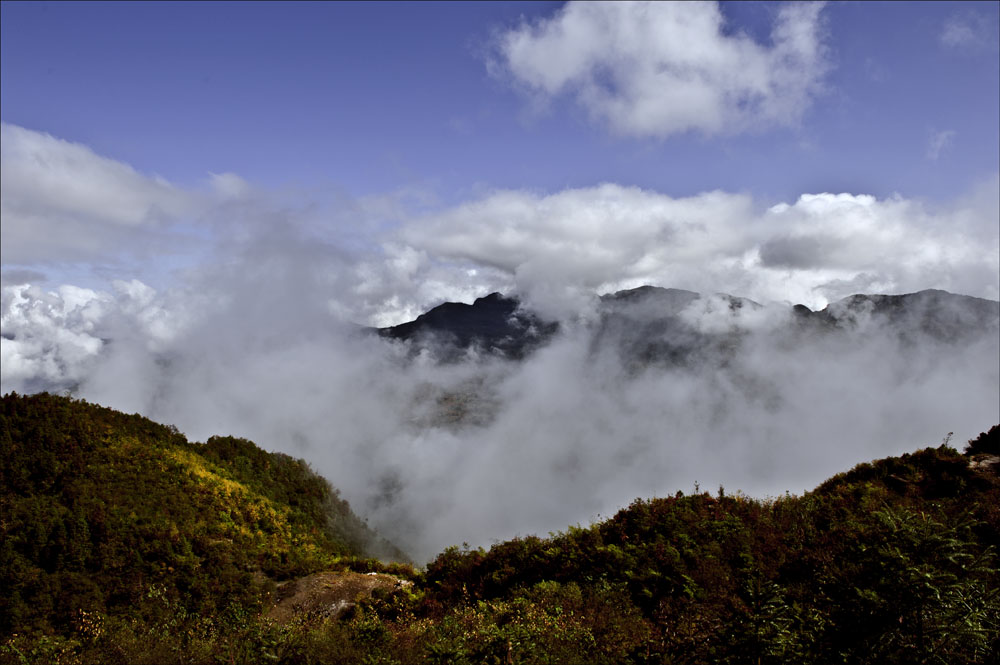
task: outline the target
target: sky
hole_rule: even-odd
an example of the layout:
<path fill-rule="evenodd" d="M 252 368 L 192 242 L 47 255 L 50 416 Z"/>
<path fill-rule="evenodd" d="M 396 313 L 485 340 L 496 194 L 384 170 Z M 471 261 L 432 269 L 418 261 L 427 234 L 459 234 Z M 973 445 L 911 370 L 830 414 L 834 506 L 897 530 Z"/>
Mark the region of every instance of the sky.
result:
<path fill-rule="evenodd" d="M 582 82 L 627 43 L 626 70 L 668 62 L 677 55 L 652 45 L 673 43 L 684 23 L 668 17 L 634 38 L 626 34 L 594 50 L 592 62 L 541 85 L 532 76 L 552 62 L 543 50 L 509 60 L 503 36 L 528 35 L 529 26 L 560 19 L 556 3 L 6 3 L 3 9 L 3 121 L 87 146 L 97 153 L 182 186 L 195 186 L 213 173 L 233 172 L 258 186 L 313 186 L 369 196 L 408 187 L 427 188 L 448 204 L 484 187 L 556 190 L 612 181 L 682 197 L 713 189 L 754 193 L 769 202 L 793 201 L 800 193 L 830 191 L 949 200 L 997 170 L 997 3 L 839 3 L 809 8 L 809 56 L 785 62 L 782 100 L 773 113 L 751 111 L 742 122 L 710 122 L 694 91 L 673 93 L 676 79 L 624 80 L 625 71 L 607 72 L 621 89 L 634 85 L 653 100 L 673 100 L 673 109 L 643 125 L 599 111 Z M 742 39 L 767 52 L 780 6 L 754 2 L 704 6 L 710 23 L 688 33 L 706 49 L 689 53 L 695 77 L 707 79 L 705 94 L 727 87 L 726 76 L 747 77 L 741 58 L 716 62 L 710 52 Z M 583 49 L 584 43 L 556 42 L 557 27 L 544 49 Z M 614 20 L 596 10 L 579 22 Z"/>
<path fill-rule="evenodd" d="M 749 201 L 745 216 L 820 194 L 871 196 L 879 203 L 904 201 L 935 217 L 945 237 L 957 208 L 988 205 L 995 194 L 1000 152 L 1000 86 L 997 3 L 916 3 L 583 5 L 544 3 L 3 3 L 1 116 L 4 124 L 4 269 L 44 275 L 49 286 L 68 281 L 101 287 L 111 279 L 140 279 L 159 288 L 171 285 L 171 270 L 203 261 L 206 242 L 218 238 L 219 198 L 265 198 L 276 213 L 306 215 L 328 240 L 349 251 L 382 256 L 421 220 L 450 215 L 504 194 L 532 197 L 536 207 L 549 198 L 611 184 L 677 200 L 720 192 Z M 441 297 L 463 298 L 496 286 L 524 287 L 515 278 L 464 288 L 378 294 L 382 303 L 348 307 L 361 322 L 401 320 Z M 892 275 L 870 283 L 885 288 L 946 287 L 997 298 L 995 259 L 989 279 L 907 280 Z M 67 202 L 62 181 L 75 168 L 91 169 L 86 201 Z M 824 303 L 826 294 L 760 287 L 752 296 Z M 587 284 L 606 288 L 633 280 L 670 281 L 669 270 Z M 706 281 L 702 288 L 750 287 L 749 282 Z M 478 257 L 432 255 L 429 260 L 476 262 Z M 69 228 L 50 221 L 57 203 Z M 519 264 L 498 266 L 508 279 Z M 411 241 L 405 244 L 422 253 L 434 250 Z M 87 209 L 106 203 L 114 215 Z"/>
<path fill-rule="evenodd" d="M 1000 2 L 675 3 L 15 2 L 0 3 L 0 246 L 2 391 L 57 390 L 169 422 L 196 438 L 228 432 L 307 458 L 382 526 L 420 528 L 399 537 L 426 556 L 449 544 L 562 527 L 642 496 L 715 481 L 761 494 L 800 491 L 857 461 L 937 442 L 949 431 L 968 438 L 996 423 L 1000 358 L 995 337 L 948 353 L 931 345 L 907 352 L 879 338 L 855 350 L 808 344 L 790 355 L 774 335 L 793 302 L 818 309 L 854 293 L 905 293 L 936 288 L 996 301 L 1000 296 Z M 594 295 L 647 284 L 748 297 L 765 306 L 767 322 L 741 322 L 759 334 L 734 370 L 632 377 L 622 367 L 586 361 L 586 334 L 569 335 L 524 368 L 478 361 L 448 368 L 350 339 L 354 327 L 399 324 L 446 300 L 468 302 L 499 289 L 547 317 L 569 321 L 593 309 Z M 427 404 L 456 391 L 491 407 L 485 428 L 456 431 L 425 424 Z M 534 488 L 495 500 L 512 475 Z M 802 423 L 823 434 L 802 448 Z M 553 484 L 551 469 L 577 469 Z M 476 495 L 492 487 L 491 504 Z"/>

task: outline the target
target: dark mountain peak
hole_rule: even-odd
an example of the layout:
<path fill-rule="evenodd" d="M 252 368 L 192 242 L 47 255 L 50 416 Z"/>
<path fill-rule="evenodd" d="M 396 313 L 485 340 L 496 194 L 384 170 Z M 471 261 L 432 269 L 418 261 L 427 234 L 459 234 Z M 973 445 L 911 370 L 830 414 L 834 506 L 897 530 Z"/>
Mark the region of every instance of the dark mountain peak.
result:
<path fill-rule="evenodd" d="M 738 327 L 737 312 L 744 308 L 754 309 L 762 307 L 756 302 L 722 293 L 706 296 L 689 290 L 644 286 L 600 297 L 599 318 L 594 327 L 591 348 L 593 353 L 599 353 L 606 349 L 614 349 L 629 367 L 641 368 L 652 364 L 685 365 L 713 354 L 723 347 L 734 347 L 739 341 L 734 335 Z M 702 331 L 696 321 L 703 314 L 717 315 L 725 311 L 732 317 L 730 330 L 719 329 L 711 332 Z"/>
<path fill-rule="evenodd" d="M 483 297 L 478 298 L 471 304 L 448 301 L 434 307 L 419 316 L 413 321 L 382 329 L 381 334 L 393 337 L 408 337 L 417 332 L 448 330 L 455 326 L 464 327 L 487 324 L 495 320 L 508 317 L 519 307 L 519 301 L 513 298 L 507 298 L 496 292 Z"/>
<path fill-rule="evenodd" d="M 456 302 L 446 302 L 417 317 L 415 321 L 395 326 L 384 330 L 394 330 L 408 333 L 410 328 L 446 330 L 456 327 L 463 328 L 479 328 L 491 325 L 512 315 L 518 309 L 519 301 L 514 298 L 507 298 L 497 291 L 486 296 L 478 298 L 471 304 Z"/>
<path fill-rule="evenodd" d="M 520 300 L 495 292 L 486 296 L 478 298 L 471 304 L 448 302 L 433 308 L 414 321 L 378 330 L 382 336 L 402 340 L 419 340 L 423 343 L 452 351 L 444 355 L 448 356 L 472 347 L 479 347 L 489 351 L 497 351 L 507 357 L 521 357 L 528 349 L 549 338 L 558 328 L 557 324 L 544 321 L 534 314 L 520 309 Z"/>
<path fill-rule="evenodd" d="M 472 306 L 488 306 L 497 303 L 508 302 L 516 304 L 520 301 L 513 297 L 508 297 L 499 292 L 494 292 L 476 299 Z"/>
<path fill-rule="evenodd" d="M 855 312 L 890 313 L 917 308 L 944 307 L 949 309 L 962 308 L 969 308 L 996 316 L 1000 311 L 1000 302 L 953 293 L 938 289 L 927 289 L 909 294 L 854 294 L 828 304 L 824 309 L 815 311 L 802 304 L 796 304 L 793 308 L 794 313 L 806 315 L 824 315 L 836 318 L 847 312 Z"/>

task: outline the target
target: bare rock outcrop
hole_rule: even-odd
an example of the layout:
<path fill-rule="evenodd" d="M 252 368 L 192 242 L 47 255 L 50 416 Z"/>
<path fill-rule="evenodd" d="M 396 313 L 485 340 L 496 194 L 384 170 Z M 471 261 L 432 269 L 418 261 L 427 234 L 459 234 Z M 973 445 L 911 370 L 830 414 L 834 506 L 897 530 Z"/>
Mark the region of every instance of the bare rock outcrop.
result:
<path fill-rule="evenodd" d="M 411 586 L 412 582 L 390 575 L 378 573 L 334 572 L 329 571 L 317 573 L 281 584 L 278 588 L 277 601 L 265 616 L 277 623 L 286 624 L 297 618 L 314 619 L 337 619 L 353 608 L 359 601 L 369 597 L 378 589 L 389 590 Z"/>

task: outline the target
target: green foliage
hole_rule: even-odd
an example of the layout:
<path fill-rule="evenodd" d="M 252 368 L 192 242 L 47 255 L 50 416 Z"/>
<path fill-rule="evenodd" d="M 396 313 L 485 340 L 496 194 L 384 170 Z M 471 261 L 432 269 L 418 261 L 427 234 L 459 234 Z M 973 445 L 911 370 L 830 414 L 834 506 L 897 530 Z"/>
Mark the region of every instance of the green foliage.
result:
<path fill-rule="evenodd" d="M 454 607 L 506 600 L 547 581 L 594 590 L 600 585 L 623 590 L 628 607 L 639 613 L 651 635 L 641 656 L 657 662 L 698 663 L 776 663 L 981 662 L 996 649 L 999 577 L 995 557 L 999 492 L 996 477 L 970 467 L 969 460 L 947 446 L 859 466 L 828 481 L 808 495 L 761 502 L 720 492 L 718 498 L 703 494 L 636 502 L 606 522 L 541 539 L 530 537 L 498 544 L 488 551 L 448 549 L 426 568 L 427 593 L 421 605 L 429 616 L 448 615 Z M 638 658 L 635 652 L 616 661 Z"/>
<path fill-rule="evenodd" d="M 216 436 L 204 444 L 191 444 L 172 428 L 65 398 L 5 396 L 0 417 L 2 502 L 0 663 L 389 663 L 658 663 L 711 664 L 986 663 L 1000 651 L 1000 476 L 984 461 L 1000 428 L 981 435 L 963 455 L 946 445 L 859 465 L 806 494 L 762 501 L 723 492 L 637 501 L 602 523 L 498 543 L 488 550 L 447 548 L 420 573 L 358 556 L 375 541 L 334 490 L 299 460 L 264 452 L 247 440 Z M 377 590 L 339 620 L 308 614 L 279 626 L 265 616 L 276 581 L 331 567 L 402 574 L 414 584 Z"/>
<path fill-rule="evenodd" d="M 965 451 L 967 455 L 983 454 L 996 456 L 1000 456 L 1000 425 L 995 425 L 987 432 L 980 433 L 978 437 L 969 441 Z"/>
<path fill-rule="evenodd" d="M 2 398 L 0 480 L 3 484 L 0 559 L 0 634 L 23 633 L 70 634 L 77 612 L 130 613 L 151 587 L 191 613 L 211 614 L 232 603 L 258 607 L 274 583 L 270 581 L 344 565 L 363 553 L 363 546 L 376 540 L 329 484 L 300 460 L 261 450 L 246 440 L 215 436 L 205 444 L 191 444 L 176 429 L 83 402 L 45 394 L 24 397 L 12 394 Z M 154 624 L 159 617 L 138 617 Z"/>
<path fill-rule="evenodd" d="M 980 663 L 991 653 L 991 643 L 1000 628 L 996 564 L 993 550 L 976 546 L 972 519 L 930 515 L 904 507 L 886 507 L 874 513 L 857 540 L 850 544 L 840 566 L 831 571 L 833 577 L 825 580 L 830 606 L 831 625 L 846 627 L 855 638 L 841 647 L 846 661 L 862 663 Z"/>

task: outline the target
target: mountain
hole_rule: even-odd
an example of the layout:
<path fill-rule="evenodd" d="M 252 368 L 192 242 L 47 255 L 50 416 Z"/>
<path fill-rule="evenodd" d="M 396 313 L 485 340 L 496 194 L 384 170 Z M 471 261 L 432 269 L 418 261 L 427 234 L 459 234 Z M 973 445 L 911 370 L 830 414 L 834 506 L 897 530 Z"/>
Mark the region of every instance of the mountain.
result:
<path fill-rule="evenodd" d="M 708 296 L 684 290 L 645 286 L 598 297 L 595 316 L 588 323 L 595 351 L 610 344 L 631 362 L 682 364 L 733 346 L 744 331 L 739 315 L 764 309 L 758 302 L 725 294 Z M 787 309 L 792 319 L 789 331 L 853 333 L 871 326 L 886 328 L 906 341 L 923 336 L 942 342 L 956 342 L 997 328 L 1000 321 L 1000 302 L 932 290 L 902 295 L 852 295 L 815 312 L 801 304 Z M 518 299 L 493 293 L 470 304 L 448 302 L 437 306 L 413 321 L 378 330 L 383 337 L 409 342 L 414 350 L 431 349 L 443 360 L 455 360 L 474 349 L 499 357 L 522 358 L 554 339 L 561 325 L 523 307 Z M 714 318 L 709 332 L 697 323 L 708 314 Z"/>
<path fill-rule="evenodd" d="M 421 315 L 414 321 L 379 329 L 379 334 L 390 339 L 412 341 L 419 346 L 433 346 L 446 350 L 446 357 L 455 358 L 467 350 L 476 349 L 510 358 L 521 358 L 537 346 L 548 340 L 558 329 L 558 323 L 544 321 L 533 313 L 521 310 L 518 299 L 505 297 L 498 292 L 476 299 L 472 305 L 462 303 L 446 302 Z"/>
<path fill-rule="evenodd" d="M 720 358 L 732 351 L 739 342 L 741 334 L 736 316 L 744 309 L 755 310 L 762 307 L 754 301 L 722 294 L 706 297 L 691 291 L 646 286 L 601 296 L 597 309 L 598 317 L 591 327 L 591 351 L 596 354 L 609 348 L 613 348 L 623 363 L 634 369 L 656 364 L 676 366 L 693 366 L 710 358 Z M 708 330 L 699 325 L 702 317 L 707 315 L 721 316 L 727 323 L 720 329 L 714 326 Z"/>
<path fill-rule="evenodd" d="M 830 305 L 816 313 L 801 305 L 795 305 L 794 312 L 798 318 L 823 326 L 853 327 L 866 320 L 892 328 L 901 336 L 911 339 L 916 335 L 923 335 L 942 342 L 960 341 L 979 332 L 995 329 L 1000 318 L 1000 302 L 950 293 L 942 290 L 926 290 L 904 295 L 873 295 L 855 294 Z"/>

